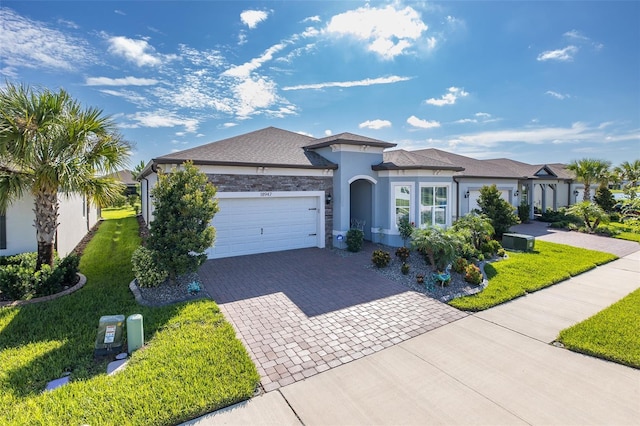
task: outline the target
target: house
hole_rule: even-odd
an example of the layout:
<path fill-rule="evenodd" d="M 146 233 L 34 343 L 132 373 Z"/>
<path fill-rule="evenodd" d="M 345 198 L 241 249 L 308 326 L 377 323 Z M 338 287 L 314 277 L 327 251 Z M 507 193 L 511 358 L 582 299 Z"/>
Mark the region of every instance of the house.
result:
<path fill-rule="evenodd" d="M 8 256 L 26 252 L 33 252 L 37 251 L 36 231 L 34 225 L 35 218 L 34 203 L 31 197 L 25 196 L 9 205 L 4 215 L 0 215 L 0 256 Z M 68 196 L 59 195 L 58 199 L 59 205 L 58 227 L 56 231 L 55 249 L 62 258 L 72 251 L 87 233 L 98 221 L 98 208 L 91 208 L 84 196 L 76 194 Z"/>
<path fill-rule="evenodd" d="M 123 191 L 125 196 L 136 195 L 137 193 L 138 182 L 134 179 L 132 170 L 121 170 L 105 176 L 106 177 L 114 179 L 124 184 L 127 188 Z"/>
<path fill-rule="evenodd" d="M 534 166 L 505 159 L 491 160 L 478 160 L 433 149 L 412 151 L 390 150 L 396 144 L 349 133 L 343 133 L 319 139 L 272 127 L 263 129 L 156 158 L 149 162 L 141 174 L 142 216 L 148 224 L 153 218 L 153 202 L 150 189 L 157 183 L 157 171 L 169 172 L 189 159 L 201 169 L 218 189 L 217 197 L 220 209 L 213 220 L 216 231 L 216 243 L 207 252 L 209 259 L 306 247 L 345 247 L 346 232 L 353 226 L 364 230 L 365 239 L 393 246 L 403 245 L 398 228 L 401 217 L 407 217 L 418 227 L 451 225 L 456 219 L 477 207 L 478 191 L 483 185 L 496 184 L 506 200 L 516 207 L 524 196 L 532 206 L 539 200 L 542 208 L 569 204 L 574 184 L 560 164 Z"/>

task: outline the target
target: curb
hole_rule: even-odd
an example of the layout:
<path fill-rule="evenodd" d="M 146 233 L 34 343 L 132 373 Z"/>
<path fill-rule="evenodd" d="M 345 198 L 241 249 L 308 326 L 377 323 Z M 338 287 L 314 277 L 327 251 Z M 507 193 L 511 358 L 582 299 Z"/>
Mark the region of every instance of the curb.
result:
<path fill-rule="evenodd" d="M 20 300 L 4 302 L 0 302 L 0 307 L 12 307 L 25 305 L 42 302 L 50 301 L 58 298 L 64 296 L 68 295 L 80 289 L 86 284 L 87 280 L 86 276 L 78 272 L 77 274 L 80 279 L 78 283 L 72 287 L 55 294 L 31 299 L 27 300 Z"/>

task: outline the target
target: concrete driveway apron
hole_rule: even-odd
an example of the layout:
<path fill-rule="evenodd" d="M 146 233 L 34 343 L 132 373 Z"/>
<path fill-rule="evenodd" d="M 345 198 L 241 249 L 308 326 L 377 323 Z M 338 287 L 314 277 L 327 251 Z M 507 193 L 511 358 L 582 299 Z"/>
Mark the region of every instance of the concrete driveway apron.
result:
<path fill-rule="evenodd" d="M 371 262 L 369 252 L 346 255 L 323 249 L 313 248 L 206 261 L 200 271 L 200 275 L 207 290 L 233 325 L 257 366 L 264 391 L 271 391 L 371 354 L 467 316 L 467 314 L 406 288 L 365 267 Z"/>

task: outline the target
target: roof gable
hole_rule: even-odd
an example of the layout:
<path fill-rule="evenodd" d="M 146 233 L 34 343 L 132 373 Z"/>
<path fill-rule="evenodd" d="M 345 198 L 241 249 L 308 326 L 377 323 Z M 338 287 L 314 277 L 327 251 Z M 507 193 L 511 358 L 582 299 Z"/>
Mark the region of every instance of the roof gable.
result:
<path fill-rule="evenodd" d="M 397 144 L 382 141 L 380 140 L 346 132 L 335 135 L 333 135 L 323 138 L 314 140 L 314 141 L 305 147 L 308 149 L 315 149 L 337 144 L 353 145 L 360 146 L 373 146 L 387 148 L 395 147 Z"/>

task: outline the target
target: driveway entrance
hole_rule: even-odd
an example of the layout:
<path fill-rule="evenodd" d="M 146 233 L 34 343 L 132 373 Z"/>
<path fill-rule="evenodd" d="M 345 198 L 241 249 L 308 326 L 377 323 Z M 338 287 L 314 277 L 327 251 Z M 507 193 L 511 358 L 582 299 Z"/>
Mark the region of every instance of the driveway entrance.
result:
<path fill-rule="evenodd" d="M 201 267 L 200 276 L 208 292 L 217 303 L 244 343 L 258 368 L 264 390 L 273 390 L 376 352 L 466 316 L 467 314 L 408 289 L 365 267 L 370 263 L 370 251 L 365 251 L 355 254 L 347 254 L 324 249 L 310 248 L 298 250 L 210 260 Z"/>

